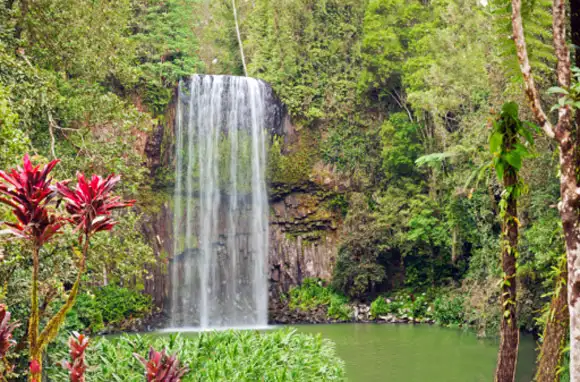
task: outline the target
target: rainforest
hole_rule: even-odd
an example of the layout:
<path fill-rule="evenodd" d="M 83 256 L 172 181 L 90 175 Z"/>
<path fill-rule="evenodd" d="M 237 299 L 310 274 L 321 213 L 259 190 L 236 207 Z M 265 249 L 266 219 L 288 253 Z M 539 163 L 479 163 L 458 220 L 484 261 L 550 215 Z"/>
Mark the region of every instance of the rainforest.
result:
<path fill-rule="evenodd" d="M 406 381 L 580 382 L 580 2 L 561 0 L 4 0 L 0 2 L 0 381 Z"/>

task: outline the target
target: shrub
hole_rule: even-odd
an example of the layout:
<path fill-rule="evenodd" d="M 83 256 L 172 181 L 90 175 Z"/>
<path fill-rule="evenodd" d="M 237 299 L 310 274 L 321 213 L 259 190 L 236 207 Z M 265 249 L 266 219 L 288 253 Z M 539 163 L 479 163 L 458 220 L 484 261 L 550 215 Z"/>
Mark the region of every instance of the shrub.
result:
<path fill-rule="evenodd" d="M 463 298 L 459 296 L 453 296 L 444 295 L 436 298 L 433 304 L 433 311 L 432 316 L 436 323 L 443 326 L 459 326 L 463 324 L 464 320 L 463 304 L 464 304 Z"/>
<path fill-rule="evenodd" d="M 69 372 L 70 382 L 85 382 L 86 365 L 85 362 L 85 351 L 89 343 L 89 338 L 76 332 L 69 338 L 68 344 L 69 348 L 71 361 L 62 361 L 61 365 Z"/>
<path fill-rule="evenodd" d="M 391 304 L 387 303 L 386 299 L 383 297 L 378 297 L 378 298 L 374 300 L 371 304 L 370 309 L 370 313 L 372 318 L 375 319 L 379 316 L 384 315 L 391 313 Z"/>
<path fill-rule="evenodd" d="M 152 346 L 149 351 L 148 358 L 147 360 L 139 354 L 133 353 L 137 360 L 139 360 L 145 369 L 145 377 L 148 382 L 181 382 L 181 378 L 190 370 L 186 367 L 179 367 L 179 361 L 175 355 L 167 355 L 164 349 L 160 352 L 157 352 Z"/>
<path fill-rule="evenodd" d="M 113 285 L 109 285 L 95 291 L 95 299 L 100 311 L 102 312 L 102 317 L 105 324 L 112 325 L 119 323 L 129 318 L 140 317 L 146 315 L 151 312 L 152 306 L 151 296 L 143 294 L 137 291 Z"/>
<path fill-rule="evenodd" d="M 182 382 L 201 381 L 238 381 L 343 381 L 345 377 L 343 362 L 337 357 L 332 343 L 318 336 L 297 333 L 295 330 L 287 329 L 263 333 L 252 331 L 207 332 L 187 338 L 181 335 L 161 336 L 153 336 L 125 335 L 120 337 L 95 339 L 87 353 L 87 380 L 94 382 L 109 382 L 113 381 L 134 382 L 143 382 L 143 365 L 134 357 L 133 353 L 146 354 L 150 348 L 165 349 L 169 353 L 177 355 L 184 365 L 188 366 L 191 371 L 182 378 Z M 49 372 L 50 380 L 63 381 L 67 379 L 65 371 L 57 367 L 50 367 Z"/>
<path fill-rule="evenodd" d="M 352 310 L 348 304 L 348 299 L 343 295 L 324 285 L 322 280 L 308 278 L 303 280 L 303 284 L 291 290 L 289 294 L 289 307 L 292 309 L 298 309 L 304 311 L 311 311 L 322 306 L 327 308 L 328 317 L 332 319 L 345 321 L 350 320 L 352 314 Z"/>
<path fill-rule="evenodd" d="M 78 296 L 74 306 L 67 314 L 67 317 L 64 329 L 68 332 L 89 330 L 92 333 L 96 333 L 102 331 L 104 328 L 104 324 L 101 307 L 97 301 L 94 295 L 87 293 L 83 293 Z"/>

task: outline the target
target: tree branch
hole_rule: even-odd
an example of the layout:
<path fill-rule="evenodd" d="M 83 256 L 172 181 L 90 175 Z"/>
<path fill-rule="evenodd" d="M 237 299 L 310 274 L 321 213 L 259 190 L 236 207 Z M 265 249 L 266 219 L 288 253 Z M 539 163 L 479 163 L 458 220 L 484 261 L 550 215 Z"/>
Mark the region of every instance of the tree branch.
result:
<path fill-rule="evenodd" d="M 232 0 L 232 3 L 233 13 L 235 25 L 237 37 L 240 50 L 241 58 L 243 66 L 244 71 L 244 75 L 247 77 L 248 75 L 245 58 L 243 47 L 240 30 L 239 25 L 235 0 Z"/>
<path fill-rule="evenodd" d="M 521 0 L 512 0 L 512 17 L 513 37 L 516 47 L 518 59 L 523 77 L 524 81 L 524 89 L 532 111 L 540 126 L 548 137 L 555 138 L 555 132 L 553 127 L 543 109 L 541 105 L 540 98 L 533 76 L 531 66 L 529 60 L 524 34 L 523 23 L 521 13 Z M 560 1 L 564 0 L 555 0 L 555 3 Z"/>

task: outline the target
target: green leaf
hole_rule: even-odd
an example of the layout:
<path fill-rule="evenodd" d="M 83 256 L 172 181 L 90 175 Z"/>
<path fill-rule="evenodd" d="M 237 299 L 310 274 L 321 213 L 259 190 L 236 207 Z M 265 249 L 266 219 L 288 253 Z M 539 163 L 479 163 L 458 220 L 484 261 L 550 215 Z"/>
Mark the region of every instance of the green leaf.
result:
<path fill-rule="evenodd" d="M 566 95 L 570 93 L 565 89 L 561 87 L 552 87 L 548 89 L 547 93 L 550 94 L 564 94 Z"/>
<path fill-rule="evenodd" d="M 490 140 L 490 151 L 493 155 L 493 153 L 497 153 L 501 151 L 501 147 L 503 140 L 503 135 L 499 132 L 495 132 L 491 135 Z"/>
<path fill-rule="evenodd" d="M 511 151 L 507 153 L 503 155 L 503 157 L 507 163 L 508 163 L 517 170 L 520 170 L 522 165 L 522 156 L 516 151 Z"/>
<path fill-rule="evenodd" d="M 530 156 L 530 153 L 527 147 L 519 143 L 516 143 L 514 146 L 513 151 L 520 155 L 522 159 Z"/>
<path fill-rule="evenodd" d="M 502 107 L 502 114 L 505 114 L 512 117 L 512 118 L 517 119 L 518 117 L 519 108 L 516 102 L 506 102 Z"/>
<path fill-rule="evenodd" d="M 523 136 L 526 141 L 532 145 L 534 145 L 534 140 L 532 132 L 524 125 L 521 125 L 518 129 L 518 133 L 522 136 Z"/>
<path fill-rule="evenodd" d="M 504 165 L 503 161 L 500 160 L 495 164 L 495 168 L 498 179 L 501 181 L 503 180 L 504 170 Z"/>
<path fill-rule="evenodd" d="M 434 153 L 426 155 L 424 155 L 418 158 L 415 162 L 415 164 L 419 167 L 426 165 L 430 166 L 436 163 L 440 163 L 442 162 L 447 158 L 449 158 L 455 156 L 455 153 L 445 152 L 441 153 Z"/>

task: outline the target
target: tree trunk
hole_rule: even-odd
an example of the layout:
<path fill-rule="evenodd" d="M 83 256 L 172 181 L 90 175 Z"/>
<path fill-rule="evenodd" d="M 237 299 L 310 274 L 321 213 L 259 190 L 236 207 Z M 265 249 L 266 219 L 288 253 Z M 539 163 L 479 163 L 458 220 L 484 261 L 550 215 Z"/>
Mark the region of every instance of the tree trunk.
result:
<path fill-rule="evenodd" d="M 578 191 L 576 176 L 576 155 L 572 135 L 569 127 L 565 130 L 556 132 L 560 142 L 560 185 L 561 199 L 559 207 L 565 239 L 568 267 L 568 281 L 567 286 L 570 321 L 570 373 L 572 381 L 580 381 L 580 255 L 580 247 L 579 243 L 580 235 L 578 224 Z"/>
<path fill-rule="evenodd" d="M 572 108 L 565 104 L 558 107 L 558 122 L 554 127 L 542 108 L 541 100 L 533 78 L 525 41 L 521 10 L 521 0 L 512 0 L 512 16 L 513 38 L 515 42 L 520 66 L 524 81 L 525 92 L 530 104 L 531 109 L 538 123 L 548 137 L 555 139 L 559 146 L 560 162 L 560 187 L 561 199 L 559 207 L 565 239 L 568 268 L 568 282 L 567 286 L 570 321 L 570 373 L 572 381 L 580 381 L 580 229 L 578 217 L 578 210 L 580 195 L 576 173 L 578 168 L 577 153 L 578 141 L 572 137 L 577 135 L 572 122 Z M 552 14 L 553 22 L 553 37 L 554 47 L 557 58 L 557 67 L 556 72 L 559 86 L 563 88 L 570 88 L 571 78 L 571 62 L 566 29 L 568 22 L 566 14 L 567 5 L 565 0 L 553 0 Z M 572 21 L 572 39 L 578 38 L 578 6 L 577 1 L 571 1 Z"/>
<path fill-rule="evenodd" d="M 556 292 L 552 298 L 548 314 L 549 314 L 544 331 L 543 337 L 543 341 L 539 356 L 538 369 L 536 375 L 536 382 L 556 382 L 560 380 L 558 369 L 560 365 L 568 332 L 569 318 L 567 300 L 567 262 L 563 261 L 560 267 L 560 274 L 556 281 L 555 290 Z"/>
<path fill-rule="evenodd" d="M 571 23 L 570 21 L 571 31 L 571 39 L 574 46 L 575 60 L 575 66 L 580 67 L 580 2 L 576 1 L 570 1 L 570 15 Z"/>
<path fill-rule="evenodd" d="M 41 368 L 42 362 L 42 354 L 36 351 L 37 347 L 39 332 L 39 317 L 38 294 L 39 264 L 39 247 L 34 244 L 33 251 L 33 266 L 31 292 L 31 312 L 28 331 L 29 339 L 29 355 L 31 363 L 36 362 Z M 32 381 L 40 382 L 40 377 L 41 373 L 34 373 L 30 372 L 29 380 Z"/>
<path fill-rule="evenodd" d="M 516 274 L 516 258 L 518 239 L 517 200 L 511 191 L 518 183 L 517 174 L 513 168 L 507 166 L 504 176 L 504 188 L 506 192 L 507 204 L 503 212 L 502 233 L 502 256 L 501 260 L 504 277 L 502 285 L 502 307 L 503 311 L 501 325 L 501 338 L 495 377 L 495 382 L 515 382 L 515 378 L 519 340 L 519 332 L 516 314 L 516 289 L 517 285 Z M 506 136 L 506 148 L 511 148 L 515 138 Z"/>

